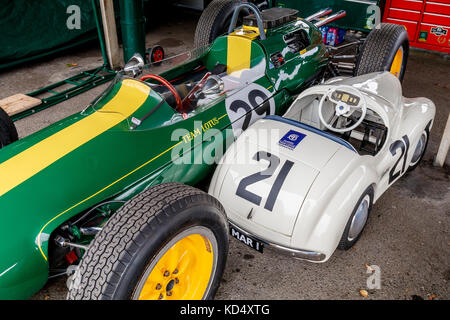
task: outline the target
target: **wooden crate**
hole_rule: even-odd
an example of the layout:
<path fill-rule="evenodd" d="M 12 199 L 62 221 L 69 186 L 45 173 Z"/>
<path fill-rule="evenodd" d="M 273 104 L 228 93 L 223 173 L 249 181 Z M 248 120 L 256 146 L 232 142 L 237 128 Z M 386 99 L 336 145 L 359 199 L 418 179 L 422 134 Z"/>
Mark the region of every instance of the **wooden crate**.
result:
<path fill-rule="evenodd" d="M 41 104 L 41 100 L 24 94 L 16 94 L 6 98 L 0 100 L 0 107 L 10 116 L 12 116 L 26 110 Z"/>

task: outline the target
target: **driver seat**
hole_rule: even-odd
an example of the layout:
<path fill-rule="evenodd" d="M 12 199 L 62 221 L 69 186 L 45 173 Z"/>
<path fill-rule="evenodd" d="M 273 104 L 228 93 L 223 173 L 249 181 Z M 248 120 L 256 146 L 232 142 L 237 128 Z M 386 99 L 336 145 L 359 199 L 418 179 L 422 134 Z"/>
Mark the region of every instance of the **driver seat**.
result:
<path fill-rule="evenodd" d="M 325 131 L 326 127 L 322 123 L 318 113 L 318 109 L 320 97 L 316 95 L 312 95 L 304 97 L 300 100 L 294 102 L 299 105 L 292 106 L 288 112 L 283 117 L 298 121 L 320 130 Z M 323 117 L 324 115 L 325 120 L 330 120 L 333 116 L 333 112 L 332 108 L 324 108 L 323 113 L 324 111 Z"/>

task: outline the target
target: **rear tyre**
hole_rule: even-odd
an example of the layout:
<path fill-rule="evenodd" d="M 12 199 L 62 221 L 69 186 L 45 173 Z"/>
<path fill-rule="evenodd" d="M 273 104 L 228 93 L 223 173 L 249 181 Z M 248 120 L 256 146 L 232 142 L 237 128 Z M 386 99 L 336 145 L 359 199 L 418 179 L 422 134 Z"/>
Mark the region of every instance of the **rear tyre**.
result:
<path fill-rule="evenodd" d="M 234 10 L 242 1 L 237 0 L 213 0 L 206 8 L 203 12 L 198 22 L 195 33 L 194 46 L 199 47 L 205 46 L 213 42 L 218 37 L 225 34 L 228 30 Z M 243 9 L 241 12 L 237 25 L 242 22 L 242 17 L 248 14 L 249 10 Z"/>
<path fill-rule="evenodd" d="M 16 128 L 14 124 L 6 112 L 1 108 L 0 109 L 0 149 L 4 147 L 13 142 L 18 140 L 18 134 Z"/>
<path fill-rule="evenodd" d="M 171 299 L 212 299 L 218 289 L 225 265 L 228 249 L 228 227 L 225 213 L 220 203 L 213 197 L 195 188 L 176 183 L 166 183 L 154 187 L 138 195 L 129 201 L 115 213 L 91 243 L 71 281 L 67 299 L 154 299 L 158 300 Z"/>
<path fill-rule="evenodd" d="M 365 227 L 372 207 L 374 192 L 372 187 L 370 185 L 364 192 L 359 199 L 347 223 L 337 249 L 344 250 L 348 250 L 357 242 L 361 235 Z"/>
<path fill-rule="evenodd" d="M 405 28 L 400 25 L 388 23 L 381 23 L 379 29 L 373 29 L 367 37 L 361 49 L 356 65 L 355 72 L 355 76 L 382 71 L 389 71 L 402 81 L 405 73 L 409 50 L 409 43 L 408 34 Z"/>

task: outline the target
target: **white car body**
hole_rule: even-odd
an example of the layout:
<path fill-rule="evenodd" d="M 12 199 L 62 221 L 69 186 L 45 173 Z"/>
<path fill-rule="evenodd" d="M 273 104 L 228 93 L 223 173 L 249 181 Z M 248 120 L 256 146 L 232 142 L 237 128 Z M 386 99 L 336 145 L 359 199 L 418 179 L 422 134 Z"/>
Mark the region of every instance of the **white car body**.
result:
<path fill-rule="evenodd" d="M 365 190 L 372 187 L 374 204 L 388 187 L 407 171 L 423 132 L 431 129 L 435 113 L 434 103 L 426 98 L 402 98 L 401 85 L 397 78 L 387 72 L 370 74 L 352 78 L 334 78 L 324 84 L 307 89 L 300 94 L 283 117 L 271 116 L 257 121 L 242 134 L 228 150 L 217 167 L 208 192 L 221 202 L 226 211 L 235 236 L 244 242 L 257 241 L 296 258 L 317 262 L 326 262 L 337 247 L 352 213 Z M 324 127 L 320 122 L 317 112 L 317 98 L 322 96 L 328 89 L 340 85 L 347 85 L 358 89 L 365 97 L 368 112 L 365 119 L 383 124 L 387 129 L 384 142 L 375 154 L 359 154 L 349 142 L 323 131 Z M 285 141 L 297 138 L 301 141 L 286 147 Z M 354 132 L 351 137 L 361 141 L 361 135 Z M 254 244 L 246 243 L 254 248 Z"/>

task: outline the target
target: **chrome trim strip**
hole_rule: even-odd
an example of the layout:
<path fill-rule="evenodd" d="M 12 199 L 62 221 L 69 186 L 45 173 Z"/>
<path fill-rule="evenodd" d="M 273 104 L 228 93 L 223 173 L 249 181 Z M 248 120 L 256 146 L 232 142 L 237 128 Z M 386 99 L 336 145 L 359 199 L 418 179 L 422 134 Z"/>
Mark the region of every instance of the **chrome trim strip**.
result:
<path fill-rule="evenodd" d="M 313 261 L 317 262 L 325 260 L 326 256 L 322 253 L 312 251 L 296 249 L 280 245 L 270 242 L 252 234 L 236 225 L 229 220 L 230 226 L 246 236 L 253 238 L 262 243 L 268 248 L 273 250 L 281 254 L 295 258 L 304 260 Z"/>

